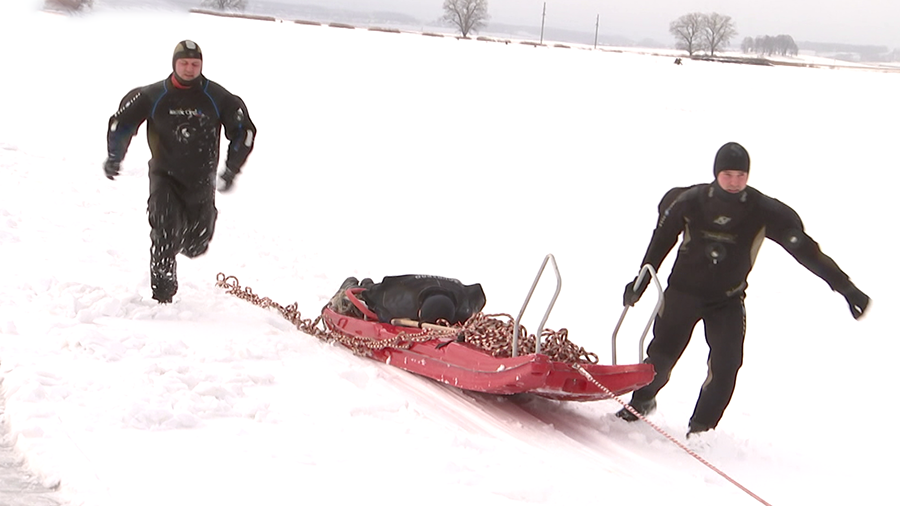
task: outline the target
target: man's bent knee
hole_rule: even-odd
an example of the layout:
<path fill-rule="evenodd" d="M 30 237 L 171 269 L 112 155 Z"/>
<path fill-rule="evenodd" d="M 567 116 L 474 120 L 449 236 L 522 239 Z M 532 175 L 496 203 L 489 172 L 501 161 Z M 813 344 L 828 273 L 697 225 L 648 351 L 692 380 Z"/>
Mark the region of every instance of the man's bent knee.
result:
<path fill-rule="evenodd" d="M 208 249 L 209 245 L 209 239 L 197 242 L 187 243 L 181 252 L 189 258 L 194 258 L 205 254 Z"/>

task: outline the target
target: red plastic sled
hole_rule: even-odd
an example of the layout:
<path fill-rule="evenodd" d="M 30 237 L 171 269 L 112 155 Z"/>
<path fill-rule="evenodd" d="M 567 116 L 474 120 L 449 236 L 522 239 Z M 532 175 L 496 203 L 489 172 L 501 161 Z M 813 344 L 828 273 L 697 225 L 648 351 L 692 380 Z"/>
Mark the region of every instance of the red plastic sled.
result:
<path fill-rule="evenodd" d="M 409 348 L 386 347 L 371 350 L 372 358 L 407 371 L 466 390 L 503 395 L 529 393 L 553 399 L 572 401 L 590 401 L 607 399 L 627 393 L 650 383 L 656 375 L 653 366 L 642 362 L 628 365 L 616 365 L 616 336 L 627 311 L 626 305 L 613 334 L 612 347 L 613 365 L 584 364 L 580 366 L 605 388 L 597 386 L 571 365 L 540 353 L 540 341 L 537 342 L 537 353 L 508 357 L 494 357 L 488 352 L 472 344 L 457 341 L 454 336 L 444 334 L 426 341 L 410 343 Z M 348 299 L 364 316 L 360 318 L 335 312 L 330 305 L 323 308 L 322 319 L 328 329 L 336 333 L 373 340 L 392 340 L 402 333 L 417 334 L 417 330 L 378 321 L 378 317 L 355 296 L 363 288 L 350 288 L 345 292 Z M 547 254 L 513 328 L 519 329 L 519 323 L 548 261 L 552 261 L 557 280 L 556 291 L 535 335 L 540 336 L 560 290 L 561 280 L 554 256 Z M 641 338 L 639 358 L 643 359 L 643 342 L 653 317 L 659 311 L 662 301 L 662 290 L 653 267 L 643 266 L 636 284 L 640 285 L 648 272 L 657 287 L 659 299 Z M 512 341 L 516 349 L 517 333 Z"/>
<path fill-rule="evenodd" d="M 627 393 L 647 384 L 654 378 L 654 370 L 651 364 L 615 365 L 584 364 L 583 368 L 608 390 L 602 390 L 567 363 L 552 360 L 545 354 L 531 354 L 500 359 L 471 344 L 455 341 L 454 337 L 442 337 L 423 342 L 413 343 L 409 349 L 387 348 L 373 350 L 371 357 L 392 366 L 466 390 L 503 395 L 530 393 L 553 399 L 573 401 L 590 401 L 606 399 Z M 327 306 L 322 312 L 324 324 L 332 331 L 369 339 L 384 340 L 392 339 L 402 332 L 415 333 L 415 329 L 361 319 L 337 313 Z"/>

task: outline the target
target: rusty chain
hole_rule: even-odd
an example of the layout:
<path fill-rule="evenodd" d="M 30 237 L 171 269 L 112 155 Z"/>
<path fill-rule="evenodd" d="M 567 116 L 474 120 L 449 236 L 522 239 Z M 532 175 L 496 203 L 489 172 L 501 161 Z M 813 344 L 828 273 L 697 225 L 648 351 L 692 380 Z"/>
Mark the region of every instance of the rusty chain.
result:
<path fill-rule="evenodd" d="M 328 342 L 336 341 L 348 348 L 358 355 L 370 356 L 372 351 L 387 348 L 394 348 L 407 349 L 417 342 L 423 342 L 448 334 L 442 331 L 426 330 L 413 333 L 402 332 L 390 339 L 377 339 L 364 337 L 342 332 L 338 329 L 332 330 L 325 326 L 321 315 L 314 319 L 303 318 L 296 302 L 288 306 L 284 306 L 267 297 L 261 297 L 253 292 L 251 287 L 241 287 L 237 277 L 218 273 L 216 286 L 226 289 L 226 293 L 233 295 L 264 309 L 274 308 L 287 320 L 293 324 L 298 330 Z M 458 332 L 454 329 L 453 333 Z"/>
<path fill-rule="evenodd" d="M 482 313 L 475 313 L 461 328 L 464 333 L 465 341 L 485 350 L 495 357 L 504 358 L 512 356 L 512 344 L 515 328 L 515 322 L 511 315 L 503 313 L 486 315 Z M 568 340 L 568 329 L 563 328 L 557 331 L 545 328 L 541 333 L 541 353 L 549 356 L 552 360 L 559 361 L 569 364 L 596 364 L 599 360 L 597 354 L 589 352 Z M 533 354 L 536 349 L 535 335 L 528 333 L 526 327 L 519 325 L 519 333 L 518 346 L 520 355 Z"/>
<path fill-rule="evenodd" d="M 254 293 L 251 287 L 242 287 L 236 277 L 218 273 L 216 286 L 226 289 L 227 293 L 263 308 L 274 308 L 300 331 L 329 342 L 336 341 L 353 351 L 357 355 L 370 356 L 373 351 L 388 348 L 408 349 L 415 343 L 444 338 L 453 338 L 457 341 L 467 343 L 482 349 L 498 358 L 511 357 L 515 322 L 509 314 L 489 314 L 477 313 L 464 323 L 450 326 L 448 322 L 439 319 L 438 323 L 447 326 L 449 330 L 426 329 L 415 332 L 401 332 L 391 339 L 377 339 L 354 335 L 335 329 L 329 329 L 324 323 L 321 315 L 314 319 L 303 318 L 296 302 L 286 307 L 267 297 L 262 297 Z M 544 329 L 541 334 L 541 352 L 553 360 L 571 364 L 598 364 L 598 356 L 569 341 L 567 329 L 554 330 Z M 520 325 L 518 344 L 520 356 L 535 353 L 535 336 Z"/>

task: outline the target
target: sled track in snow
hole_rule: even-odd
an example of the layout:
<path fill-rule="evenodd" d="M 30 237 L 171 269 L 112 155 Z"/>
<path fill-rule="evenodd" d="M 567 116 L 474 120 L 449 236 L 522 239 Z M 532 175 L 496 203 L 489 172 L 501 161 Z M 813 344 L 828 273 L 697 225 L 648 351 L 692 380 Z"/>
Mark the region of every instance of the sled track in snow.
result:
<path fill-rule="evenodd" d="M 504 396 L 465 391 L 379 363 L 397 390 L 404 392 L 404 397 L 417 404 L 417 409 L 436 423 L 444 425 L 450 430 L 457 428 L 476 434 L 483 434 L 501 441 L 513 441 L 515 445 L 525 444 L 539 455 L 550 456 L 556 454 L 578 455 L 580 464 L 590 466 L 594 471 L 617 475 L 634 475 L 647 469 L 657 470 L 656 479 L 665 480 L 666 471 L 653 461 L 652 454 L 644 455 L 635 453 L 616 441 L 615 437 L 593 426 L 599 421 L 565 408 L 566 401 L 555 401 L 528 394 Z M 622 465 L 623 458 L 639 465 L 635 470 Z"/>
<path fill-rule="evenodd" d="M 56 499 L 56 492 L 41 485 L 38 479 L 26 471 L 23 467 L 23 459 L 15 451 L 7 423 L 5 419 L 5 402 L 4 397 L 0 395 L 0 506 L 60 506 L 61 502 Z"/>

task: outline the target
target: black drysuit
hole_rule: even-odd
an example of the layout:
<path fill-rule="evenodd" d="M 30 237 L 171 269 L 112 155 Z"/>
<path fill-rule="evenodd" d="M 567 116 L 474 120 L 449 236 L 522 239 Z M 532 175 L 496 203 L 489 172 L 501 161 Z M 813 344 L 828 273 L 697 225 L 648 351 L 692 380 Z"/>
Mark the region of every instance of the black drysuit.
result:
<path fill-rule="evenodd" d="M 469 317 L 482 310 L 486 302 L 486 297 L 480 284 L 466 285 L 455 279 L 431 275 L 385 276 L 381 283 L 372 285 L 360 294 L 360 298 L 375 312 L 381 322 L 389 322 L 394 318 L 405 318 L 433 322 L 435 318 L 421 314 L 429 299 L 440 297 L 449 298 L 448 305 L 440 316 L 452 323 L 465 322 Z"/>
<path fill-rule="evenodd" d="M 155 297 L 170 298 L 177 289 L 175 270 L 175 256 L 179 253 L 192 257 L 204 254 L 213 235 L 217 214 L 215 203 L 216 174 L 219 157 L 221 128 L 230 141 L 226 157 L 225 168 L 235 174 L 239 172 L 253 148 L 256 131 L 243 101 L 218 84 L 201 75 L 185 89 L 171 75 L 165 80 L 130 91 L 122 100 L 118 111 L 110 118 L 107 136 L 109 160 L 117 162 L 123 159 L 132 139 L 143 122 L 147 121 L 147 137 L 152 157 L 149 162 L 150 195 L 148 201 L 148 215 L 151 228 L 151 283 Z"/>
<path fill-rule="evenodd" d="M 657 269 L 682 234 L 682 239 L 664 296 L 664 309 L 654 322 L 654 336 L 648 347 L 646 360 L 655 366 L 656 376 L 652 383 L 633 393 L 632 403 L 649 402 L 668 381 L 673 367 L 686 348 L 696 324 L 703 319 L 709 351 L 708 377 L 702 388 L 691 419 L 691 431 L 700 431 L 716 427 L 732 397 L 738 371 L 742 364 L 745 323 L 744 297 L 748 276 L 762 242 L 766 237 L 779 244 L 801 264 L 828 283 L 833 290 L 844 293 L 853 286 L 849 278 L 830 257 L 822 253 L 817 243 L 805 233 L 801 220 L 793 209 L 749 186 L 736 195 L 726 192 L 716 182 L 684 188 L 674 188 L 665 195 L 659 206 L 659 221 L 642 262 Z"/>

